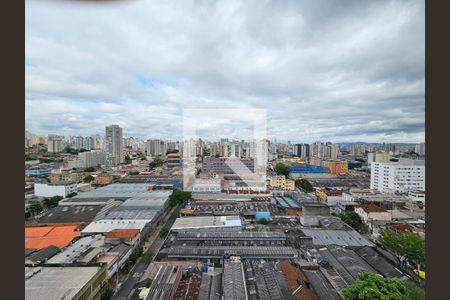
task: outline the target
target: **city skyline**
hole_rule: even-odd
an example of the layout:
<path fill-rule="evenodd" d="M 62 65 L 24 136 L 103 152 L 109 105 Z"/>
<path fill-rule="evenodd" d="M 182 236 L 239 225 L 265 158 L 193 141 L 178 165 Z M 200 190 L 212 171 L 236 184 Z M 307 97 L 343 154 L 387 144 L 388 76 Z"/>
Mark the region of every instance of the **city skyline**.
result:
<path fill-rule="evenodd" d="M 289 143 L 293 145 L 298 144 L 306 143 L 307 144 L 312 144 L 316 142 L 320 142 L 324 143 L 329 142 L 340 145 L 351 144 L 356 144 L 379 145 L 385 144 L 412 145 L 422 144 L 426 141 L 412 142 L 394 142 L 372 141 L 360 141 L 350 142 L 346 141 L 342 142 L 337 142 L 333 140 L 312 140 L 308 141 L 291 139 L 287 140 L 281 140 L 274 138 L 276 139 L 269 139 L 269 141 L 283 144 L 287 144 Z M 36 134 L 27 129 L 25 131 L 33 135 L 47 138 L 52 135 L 60 136 L 66 138 L 72 138 L 81 137 L 86 138 L 90 137 L 99 136 L 105 139 L 105 134 L 99 134 L 97 133 L 93 134 L 81 135 L 77 134 L 71 135 L 65 135 L 56 133 L 40 134 Z M 123 133 L 123 139 L 137 139 L 142 141 L 159 140 L 167 142 L 180 142 L 184 139 L 177 139 L 149 137 L 141 137 L 129 136 Z M 221 138 L 222 139 L 226 139 L 230 142 L 242 142 L 240 141 L 248 142 L 251 140 L 247 139 L 231 139 L 225 136 Z M 220 139 L 206 139 L 199 137 L 201 140 L 213 143 L 217 143 L 220 142 Z"/>
<path fill-rule="evenodd" d="M 344 7 L 337 1 L 306 3 L 288 2 L 230 2 L 218 3 L 164 2 L 160 3 L 130 2 L 96 6 L 79 3 L 36 2 L 26 1 L 25 108 L 26 128 L 36 134 L 86 135 L 103 133 L 105 124 L 117 124 L 124 129 L 124 136 L 182 139 L 181 129 L 184 108 L 263 108 L 268 110 L 267 135 L 270 140 L 312 142 L 318 140 L 338 142 L 355 142 L 418 143 L 424 141 L 424 2 L 379 1 L 370 3 L 350 2 Z M 231 136 L 240 134 L 241 126 L 210 123 L 209 132 Z"/>

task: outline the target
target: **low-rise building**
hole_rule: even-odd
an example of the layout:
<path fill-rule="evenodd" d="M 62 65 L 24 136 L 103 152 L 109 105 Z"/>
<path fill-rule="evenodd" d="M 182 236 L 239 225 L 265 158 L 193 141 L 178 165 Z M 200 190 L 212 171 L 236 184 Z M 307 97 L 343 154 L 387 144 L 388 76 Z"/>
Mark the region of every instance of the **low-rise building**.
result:
<path fill-rule="evenodd" d="M 36 196 L 43 197 L 47 197 L 60 196 L 65 197 L 69 194 L 75 192 L 77 192 L 77 185 L 75 182 L 71 182 L 61 181 L 62 182 L 46 183 L 35 183 L 34 186 L 34 193 Z"/>
<path fill-rule="evenodd" d="M 83 178 L 84 174 L 83 173 L 69 172 L 64 172 L 60 173 L 56 173 L 51 175 L 50 177 L 50 181 L 51 183 L 64 182 L 80 182 Z"/>
<path fill-rule="evenodd" d="M 36 177 L 47 176 L 51 174 L 51 170 L 53 169 L 46 167 L 35 166 L 25 169 L 25 175 L 29 177 Z"/>
<path fill-rule="evenodd" d="M 278 176 L 274 176 L 267 178 L 267 184 L 272 187 L 291 191 L 295 190 L 295 181 L 290 179 L 286 179 L 286 177 L 282 175 Z"/>
<path fill-rule="evenodd" d="M 106 268 L 99 266 L 70 266 L 60 267 L 40 266 L 38 267 L 25 267 L 25 299 L 30 300 L 68 299 L 77 300 L 91 300 L 97 298 L 103 286 L 106 284 L 107 276 Z"/>
<path fill-rule="evenodd" d="M 219 179 L 202 179 L 196 178 L 193 185 L 193 192 L 205 193 L 220 193 L 221 191 L 221 180 Z"/>
<path fill-rule="evenodd" d="M 356 213 L 361 217 L 365 224 L 367 224 L 372 221 L 391 221 L 392 219 L 392 215 L 386 210 L 372 203 L 368 203 L 370 204 L 365 204 L 357 206 L 354 207 Z"/>
<path fill-rule="evenodd" d="M 98 186 L 102 186 L 106 185 L 111 184 L 113 180 L 113 176 L 109 174 L 105 173 L 100 173 L 95 176 L 95 180 L 91 183 L 94 185 Z"/>

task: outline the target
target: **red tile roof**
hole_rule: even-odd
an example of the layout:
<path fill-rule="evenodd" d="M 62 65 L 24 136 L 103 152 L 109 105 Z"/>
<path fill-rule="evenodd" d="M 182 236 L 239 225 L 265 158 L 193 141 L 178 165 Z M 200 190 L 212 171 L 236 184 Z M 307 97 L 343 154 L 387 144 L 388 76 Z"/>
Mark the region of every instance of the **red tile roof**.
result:
<path fill-rule="evenodd" d="M 140 231 L 139 229 L 115 229 L 113 230 L 108 232 L 106 235 L 107 238 L 132 238 L 136 236 Z"/>
<path fill-rule="evenodd" d="M 370 204 L 365 204 L 357 206 L 354 207 L 357 208 L 362 208 L 366 213 L 379 212 L 387 212 L 386 210 L 372 203 L 368 203 Z"/>
<path fill-rule="evenodd" d="M 51 245 L 61 248 L 66 247 L 72 240 L 80 235 L 80 231 L 75 231 L 78 226 L 74 225 L 68 226 L 56 226 L 34 227 L 26 227 L 25 230 L 25 239 L 26 237 L 25 246 L 26 249 L 35 249 L 39 250 L 43 248 L 47 247 Z"/>

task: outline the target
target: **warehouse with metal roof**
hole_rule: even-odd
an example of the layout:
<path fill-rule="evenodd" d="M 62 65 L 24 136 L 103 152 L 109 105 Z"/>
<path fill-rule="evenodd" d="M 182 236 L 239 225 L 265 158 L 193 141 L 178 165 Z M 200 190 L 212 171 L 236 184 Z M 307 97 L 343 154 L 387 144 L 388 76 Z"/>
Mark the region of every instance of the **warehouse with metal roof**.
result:
<path fill-rule="evenodd" d="M 168 256 L 170 258 L 223 258 L 225 254 L 237 256 L 241 256 L 243 258 L 252 259 L 290 259 L 298 257 L 298 252 L 291 247 L 271 246 L 260 247 L 258 246 L 173 246 L 169 249 Z"/>
<path fill-rule="evenodd" d="M 236 229 L 241 229 L 243 226 L 243 222 L 239 216 L 203 216 L 199 217 L 191 217 L 177 218 L 171 229 L 171 230 L 175 232 L 179 231 L 200 230 L 220 230 L 225 229 L 229 230 Z"/>

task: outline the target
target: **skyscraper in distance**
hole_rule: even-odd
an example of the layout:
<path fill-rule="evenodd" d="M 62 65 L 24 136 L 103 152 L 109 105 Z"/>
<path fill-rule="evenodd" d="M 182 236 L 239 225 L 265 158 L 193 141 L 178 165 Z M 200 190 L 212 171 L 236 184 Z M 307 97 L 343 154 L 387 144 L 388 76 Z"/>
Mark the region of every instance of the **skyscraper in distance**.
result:
<path fill-rule="evenodd" d="M 106 126 L 105 130 L 106 152 L 106 160 L 108 164 L 116 165 L 121 163 L 124 161 L 123 150 L 123 138 L 122 129 L 117 125 L 109 125 L 111 126 Z"/>

